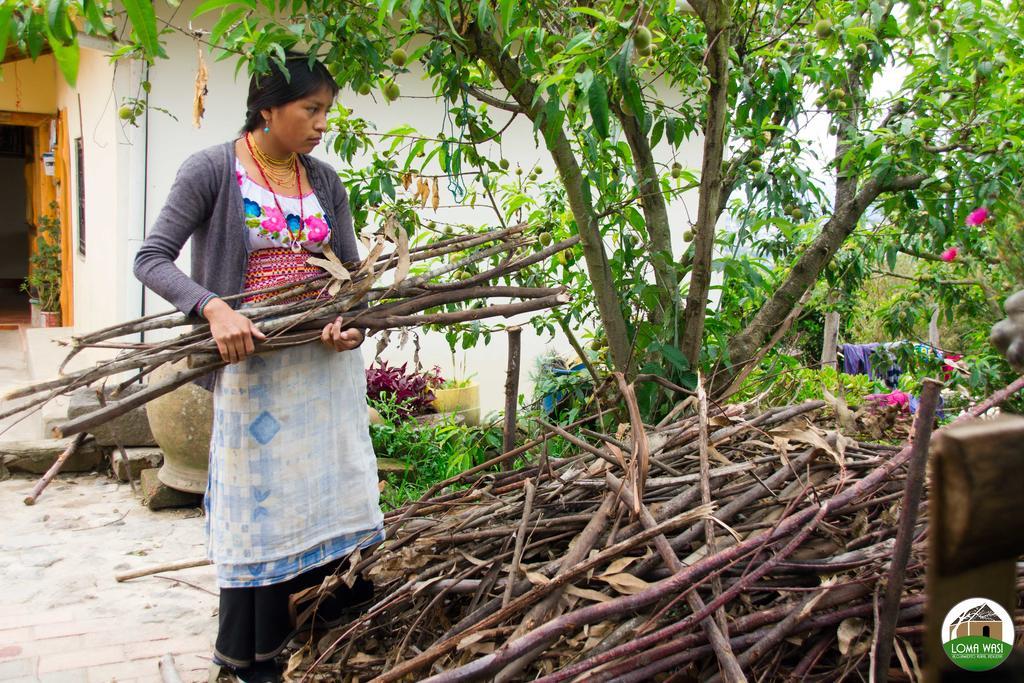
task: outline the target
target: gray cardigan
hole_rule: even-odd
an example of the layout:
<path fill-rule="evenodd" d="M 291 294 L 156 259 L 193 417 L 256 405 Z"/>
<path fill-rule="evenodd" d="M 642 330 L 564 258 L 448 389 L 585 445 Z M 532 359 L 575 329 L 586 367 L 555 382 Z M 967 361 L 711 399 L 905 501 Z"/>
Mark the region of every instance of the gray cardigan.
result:
<path fill-rule="evenodd" d="M 134 259 L 134 273 L 141 282 L 187 315 L 194 316 L 197 304 L 210 295 L 229 296 L 242 292 L 251 246 L 244 220 L 244 205 L 235 172 L 234 140 L 202 150 L 190 156 L 181 166 L 162 209 Z M 306 155 L 300 155 L 312 188 L 324 211 L 325 218 L 330 228 L 330 246 L 343 262 L 359 260 L 347 194 L 337 174 L 328 164 Z M 192 238 L 191 277 L 182 272 L 174 263 L 188 238 Z M 211 389 L 214 377 L 207 375 L 196 383 Z M 240 306 L 240 299 L 229 303 L 234 307 Z"/>

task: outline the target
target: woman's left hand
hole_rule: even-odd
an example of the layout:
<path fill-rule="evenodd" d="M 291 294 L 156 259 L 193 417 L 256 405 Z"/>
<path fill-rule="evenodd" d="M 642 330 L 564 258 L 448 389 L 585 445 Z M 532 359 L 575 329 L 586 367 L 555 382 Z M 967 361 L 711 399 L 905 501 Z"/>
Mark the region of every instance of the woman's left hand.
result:
<path fill-rule="evenodd" d="M 342 330 L 343 321 L 342 317 L 338 317 L 334 322 L 326 325 L 321 334 L 321 340 L 324 345 L 338 352 L 350 350 L 359 346 L 362 342 L 364 338 L 364 334 L 361 330 L 353 328 Z"/>

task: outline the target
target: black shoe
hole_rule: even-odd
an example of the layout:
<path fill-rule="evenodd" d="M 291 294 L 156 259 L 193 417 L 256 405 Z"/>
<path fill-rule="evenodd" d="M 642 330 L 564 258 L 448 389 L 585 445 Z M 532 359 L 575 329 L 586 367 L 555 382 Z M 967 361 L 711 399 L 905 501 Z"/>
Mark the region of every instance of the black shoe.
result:
<path fill-rule="evenodd" d="M 283 679 L 280 670 L 275 662 L 271 661 L 267 662 L 257 662 L 250 666 L 240 669 L 236 669 L 234 672 L 236 678 L 239 683 L 282 683 Z"/>

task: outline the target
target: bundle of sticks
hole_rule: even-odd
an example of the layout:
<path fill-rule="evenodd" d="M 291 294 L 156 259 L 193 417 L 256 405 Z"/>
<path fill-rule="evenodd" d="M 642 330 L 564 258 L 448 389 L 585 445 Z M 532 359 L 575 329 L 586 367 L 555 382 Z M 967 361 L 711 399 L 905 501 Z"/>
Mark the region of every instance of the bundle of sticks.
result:
<path fill-rule="evenodd" d="M 630 388 L 618 377 L 630 419 L 609 434 L 589 429 L 585 421 L 563 427 L 544 423 L 538 438 L 432 488 L 423 498 L 387 515 L 387 540 L 369 554 L 352 556 L 345 571 L 308 592 L 319 598 L 361 574 L 376 583 L 375 603 L 364 614 L 308 643 L 293 656 L 290 680 L 459 681 L 540 681 L 757 680 L 836 681 L 855 671 L 868 678 L 881 591 L 895 568 L 890 566 L 912 448 L 861 443 L 841 433 L 817 401 L 755 413 L 742 404 L 710 407 L 701 393 L 696 414 L 682 419 L 677 409 L 654 427 L 642 424 Z M 891 679 L 916 680 L 924 603 L 924 531 L 928 520 L 926 499 L 915 524 L 899 534 L 911 549 L 892 614 L 895 655 Z M 497 461 L 537 453 L 527 467 L 511 472 L 492 472 Z M 543 442 L 563 438 L 573 447 L 556 459 L 543 456 Z M 300 620 L 315 611 L 315 599 Z"/>
<path fill-rule="evenodd" d="M 537 311 L 561 305 L 569 300 L 564 288 L 518 286 L 493 284 L 502 278 L 509 284 L 511 276 L 574 245 L 578 236 L 538 249 L 537 237 L 529 234 L 525 223 L 483 233 L 460 236 L 411 248 L 407 234 L 394 219 L 388 219 L 376 236 L 361 236 L 369 255 L 359 264 L 344 264 L 328 248 L 323 257 L 309 259 L 323 271 L 300 282 L 241 294 L 226 300 L 263 296 L 259 303 L 238 310 L 253 321 L 268 339 L 255 345 L 257 353 L 318 341 L 323 325 L 343 314 L 344 326 L 374 331 L 432 324 L 451 324 Z M 171 310 L 72 338 L 58 378 L 10 391 L 3 399 L 18 403 L 0 412 L 0 419 L 35 409 L 57 397 L 88 386 L 113 380 L 112 400 L 97 410 L 57 426 L 55 436 L 68 436 L 85 431 L 223 366 L 208 325 Z M 86 348 L 116 350 L 118 356 L 77 371 L 64 372 L 70 360 Z M 188 357 L 188 366 L 116 401 L 126 388 L 140 381 L 159 367 Z M 117 341 L 126 336 L 181 327 L 188 329 L 167 341 L 144 343 Z M 390 275 L 386 284 L 380 282 L 384 275 Z M 469 307 L 453 306 L 472 302 Z"/>

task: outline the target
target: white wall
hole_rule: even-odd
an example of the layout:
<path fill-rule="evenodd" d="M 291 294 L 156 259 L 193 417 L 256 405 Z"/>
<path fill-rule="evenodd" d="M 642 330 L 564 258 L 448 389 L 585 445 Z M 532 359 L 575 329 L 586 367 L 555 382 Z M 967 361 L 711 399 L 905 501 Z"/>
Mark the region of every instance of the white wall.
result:
<path fill-rule="evenodd" d="M 132 175 L 142 171 L 130 168 L 126 155 L 130 154 L 135 133 L 117 117 L 118 92 L 124 90 L 126 78 L 134 66 L 130 63 L 110 64 L 108 55 L 100 50 L 82 47 L 78 81 L 74 89 L 59 78 L 57 97 L 58 108 L 66 110 L 71 163 L 70 214 L 73 223 L 74 326 L 80 330 L 90 330 L 110 325 L 137 315 L 136 309 L 128 304 L 128 279 L 123 265 L 130 252 L 126 237 L 131 226 L 121 206 L 130 197 Z M 77 187 L 78 163 L 75 152 L 75 139 L 81 137 L 84 144 L 85 224 L 86 252 L 84 257 L 77 251 L 80 227 Z"/>
<path fill-rule="evenodd" d="M 145 226 L 151 226 L 162 206 L 179 165 L 191 152 L 235 138 L 243 120 L 248 83 L 244 70 L 235 81 L 233 58 L 220 62 L 204 48 L 204 56 L 210 73 L 205 117 L 198 131 L 191 124 L 197 56 L 196 45 L 184 34 L 173 32 L 166 35 L 169 60 L 159 60 L 149 71 L 151 86 L 146 155 L 148 162 L 145 191 Z M 442 334 L 421 335 L 421 361 L 428 366 L 438 364 L 447 376 L 473 375 L 481 384 L 481 403 L 485 413 L 502 406 L 506 358 L 505 333 L 496 333 L 491 344 L 456 353 L 454 361 Z M 363 98 L 347 89 L 341 93 L 341 102 L 375 123 L 380 132 L 410 122 L 429 135 L 441 129 L 444 105 L 432 98 L 429 82 L 423 80 L 421 71 L 400 78 L 403 98 L 387 106 L 377 93 Z M 553 166 L 542 141 L 534 142 L 531 124 L 519 119 L 506 134 L 500 153 L 496 145 L 492 151 L 527 169 L 539 163 L 545 179 L 553 176 Z M 571 357 L 573 353 L 566 340 L 537 338 L 530 327 L 524 327 L 521 392 L 529 396 L 531 389 L 528 378 L 535 359 L 549 346 Z M 494 213 L 466 207 L 438 211 L 437 221 L 495 225 Z M 695 194 L 687 202 L 675 201 L 670 207 L 677 250 L 682 248 L 681 236 L 695 213 Z M 164 18 L 179 26 L 185 25 L 198 1 L 186 0 L 171 19 L 171 10 L 163 3 L 156 5 Z M 676 156 L 684 166 L 699 168 L 700 140 L 688 142 Z M 383 355 L 391 362 L 401 363 L 412 358 L 412 343 L 405 348 L 391 347 Z M 152 293 L 146 293 L 145 312 L 152 313 L 170 306 Z M 328 151 L 326 142 L 313 153 L 340 168 L 342 162 Z M 121 224 L 119 232 L 134 241 L 139 237 L 135 225 Z M 673 156 L 664 142 L 656 151 L 659 159 L 670 164 Z M 217 18 L 215 13 L 192 23 L 196 28 L 209 27 Z M 368 362 L 372 357 L 376 342 L 372 338 L 363 349 Z M 139 286 L 127 279 L 118 295 L 133 300 L 123 292 Z M 188 248 L 179 258 L 179 265 L 188 273 Z M 124 318 L 140 315 L 141 308 L 126 312 Z M 128 256 L 133 254 L 138 242 L 132 241 Z M 505 121 L 505 114 L 497 113 L 496 120 Z M 428 208 L 428 221 L 436 217 Z M 155 109 L 166 109 L 174 118 Z M 125 267 L 111 264 L 114 271 Z M 423 171 L 440 172 L 438 168 Z"/>

